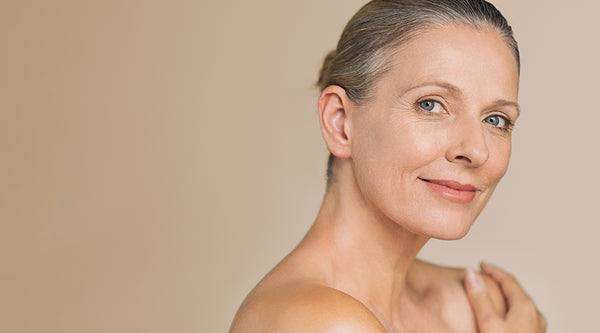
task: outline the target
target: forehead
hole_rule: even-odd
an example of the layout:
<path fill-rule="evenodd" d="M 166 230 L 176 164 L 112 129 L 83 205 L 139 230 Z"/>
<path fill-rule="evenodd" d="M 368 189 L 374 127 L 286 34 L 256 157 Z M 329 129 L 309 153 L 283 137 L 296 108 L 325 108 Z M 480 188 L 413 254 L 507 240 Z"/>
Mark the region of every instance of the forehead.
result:
<path fill-rule="evenodd" d="M 502 98 L 516 101 L 518 92 L 518 70 L 516 58 L 511 48 L 500 34 L 492 28 L 484 28 L 478 29 L 468 26 L 446 26 L 423 29 L 417 36 L 390 50 L 388 65 L 389 69 L 378 82 L 376 92 L 390 88 L 397 93 L 414 86 L 429 81 L 446 82 L 456 87 L 467 94 L 474 94 L 481 98 Z"/>

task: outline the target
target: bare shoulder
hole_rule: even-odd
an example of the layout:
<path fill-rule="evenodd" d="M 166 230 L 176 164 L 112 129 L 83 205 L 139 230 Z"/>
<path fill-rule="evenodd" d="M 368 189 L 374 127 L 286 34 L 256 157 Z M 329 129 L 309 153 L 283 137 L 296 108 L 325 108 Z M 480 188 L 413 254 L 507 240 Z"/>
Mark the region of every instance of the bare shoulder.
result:
<path fill-rule="evenodd" d="M 422 284 L 421 288 L 428 288 L 434 292 L 435 298 L 441 301 L 442 318 L 453 331 L 462 332 L 476 331 L 475 324 L 475 318 L 468 298 L 464 286 L 464 281 L 467 269 L 454 267 L 448 267 L 437 265 L 423 261 L 417 259 L 411 269 L 415 271 L 409 273 L 413 280 L 419 279 Z M 503 315 L 506 313 L 506 305 L 503 294 L 497 282 L 487 275 L 482 274 L 491 299 L 498 314 Z"/>
<path fill-rule="evenodd" d="M 353 297 L 338 290 L 317 284 L 293 282 L 273 288 L 267 288 L 251 293 L 240 309 L 231 327 L 230 333 L 275 332 L 351 332 L 383 333 L 387 332 L 372 312 L 364 305 Z"/>
<path fill-rule="evenodd" d="M 463 268 L 442 266 L 420 260 L 416 260 L 414 266 L 416 271 L 422 274 L 435 277 L 433 280 L 437 285 L 448 287 L 444 290 L 466 297 L 466 293 L 464 287 L 464 281 L 467 269 Z M 492 278 L 486 274 L 482 274 L 484 280 L 489 291 L 492 302 L 496 305 L 499 312 L 506 312 L 506 306 L 503 294 L 499 284 Z"/>

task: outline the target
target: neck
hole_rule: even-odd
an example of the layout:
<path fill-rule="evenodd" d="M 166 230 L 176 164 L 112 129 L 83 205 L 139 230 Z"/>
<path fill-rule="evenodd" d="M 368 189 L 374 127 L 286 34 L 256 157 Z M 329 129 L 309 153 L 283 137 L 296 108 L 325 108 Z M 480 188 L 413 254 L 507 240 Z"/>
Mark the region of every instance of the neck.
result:
<path fill-rule="evenodd" d="M 345 292 L 359 300 L 379 316 L 391 318 L 393 313 L 398 313 L 397 308 L 408 301 L 414 303 L 411 299 L 411 287 L 407 282 L 407 273 L 417 254 L 428 240 L 425 236 L 413 234 L 397 223 L 376 212 L 363 198 L 352 180 L 332 184 L 325 195 L 321 209 L 313 226 L 302 243 L 314 243 L 320 252 L 319 257 L 326 261 L 327 274 L 333 287 Z"/>

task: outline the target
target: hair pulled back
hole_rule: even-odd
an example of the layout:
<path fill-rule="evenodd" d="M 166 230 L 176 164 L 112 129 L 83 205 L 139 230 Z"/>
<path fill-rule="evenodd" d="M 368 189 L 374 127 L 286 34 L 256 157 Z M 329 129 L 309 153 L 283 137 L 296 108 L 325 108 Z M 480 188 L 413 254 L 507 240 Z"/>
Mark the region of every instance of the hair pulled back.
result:
<path fill-rule="evenodd" d="M 372 88 L 376 80 L 388 70 L 389 50 L 404 43 L 424 29 L 430 27 L 453 25 L 466 25 L 478 29 L 489 27 L 496 29 L 513 51 L 518 65 L 520 68 L 520 59 L 518 47 L 511 28 L 504 16 L 489 2 L 482 0 L 373 0 L 362 7 L 348 22 L 339 40 L 336 49 L 327 54 L 320 72 L 317 84 L 321 91 L 332 84 L 342 87 L 352 101 L 358 104 L 367 102 L 372 96 Z M 327 180 L 328 186 L 333 180 L 333 168 L 336 157 L 330 153 L 327 170 Z"/>

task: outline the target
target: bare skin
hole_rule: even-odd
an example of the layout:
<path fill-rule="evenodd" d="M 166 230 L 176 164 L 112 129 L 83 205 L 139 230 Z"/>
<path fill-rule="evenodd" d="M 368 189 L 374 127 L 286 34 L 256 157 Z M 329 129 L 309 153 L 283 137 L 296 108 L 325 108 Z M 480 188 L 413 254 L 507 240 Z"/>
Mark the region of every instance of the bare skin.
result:
<path fill-rule="evenodd" d="M 314 224 L 297 248 L 269 273 L 247 297 L 233 321 L 230 332 L 474 332 L 489 333 L 512 332 L 544 332 L 545 322 L 531 301 L 512 277 L 494 268 L 483 266 L 485 274 L 467 274 L 464 270 L 439 267 L 416 259 L 418 252 L 430 238 L 455 239 L 463 237 L 486 203 L 508 166 L 511 148 L 510 129 L 518 117 L 518 72 L 514 55 L 501 36 L 492 29 L 476 29 L 460 26 L 428 29 L 393 52 L 390 69 L 376 84 L 372 101 L 363 105 L 354 103 L 340 86 L 330 86 L 323 91 L 319 100 L 319 111 L 323 136 L 330 151 L 337 157 L 334 182 L 329 186 Z"/>
<path fill-rule="evenodd" d="M 463 286 L 466 270 L 441 267 L 418 260 L 407 262 L 407 274 L 403 277 L 391 271 L 383 275 L 384 265 L 372 260 L 372 256 L 377 256 L 375 248 L 371 254 L 359 245 L 362 231 L 356 229 L 339 230 L 343 225 L 332 226 L 325 211 L 330 210 L 327 197 L 320 214 L 323 218 L 317 220 L 301 244 L 266 276 L 248 296 L 236 316 L 230 332 L 428 332 L 477 332 L 474 315 Z M 484 280 L 489 293 L 490 308 L 496 315 L 504 315 L 506 309 L 502 294 L 496 282 L 484 275 Z M 399 295 L 390 287 L 402 279 L 404 286 Z M 401 302 L 395 302 L 392 295 L 397 295 Z"/>

